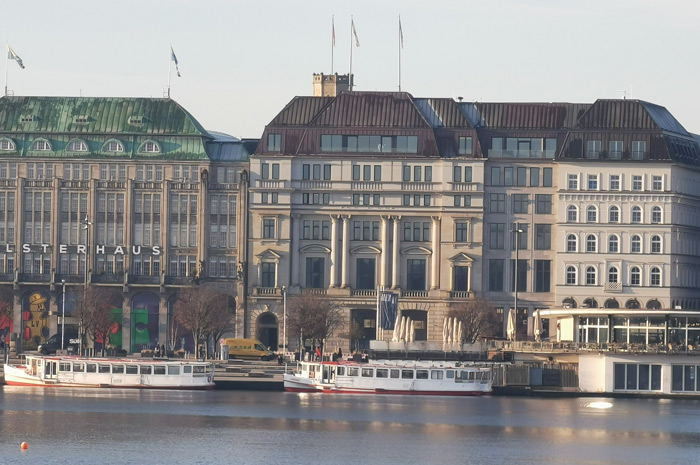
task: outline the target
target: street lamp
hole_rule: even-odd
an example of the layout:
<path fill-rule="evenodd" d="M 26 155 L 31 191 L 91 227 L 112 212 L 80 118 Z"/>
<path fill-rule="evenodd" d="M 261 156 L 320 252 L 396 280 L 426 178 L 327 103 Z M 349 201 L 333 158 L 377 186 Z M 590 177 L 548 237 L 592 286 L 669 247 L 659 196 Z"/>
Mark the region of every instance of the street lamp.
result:
<path fill-rule="evenodd" d="M 524 232 L 522 229 L 519 229 L 517 223 L 514 230 L 515 236 L 515 247 L 516 255 L 514 271 L 514 283 L 515 287 L 514 298 L 514 309 L 516 320 L 517 322 L 518 298 L 518 283 L 519 261 L 519 235 Z M 517 333 L 517 329 L 515 328 Z M 515 335 L 514 338 L 515 341 Z"/>
<path fill-rule="evenodd" d="M 65 301 L 66 297 L 65 292 L 65 283 L 66 285 L 65 279 L 62 279 L 62 306 L 61 329 L 61 350 L 64 351 L 65 329 Z"/>
<path fill-rule="evenodd" d="M 81 356 L 82 354 L 82 344 L 83 346 L 82 334 L 83 330 L 82 325 L 82 321 L 84 317 L 86 309 L 86 293 L 88 285 L 88 276 L 89 254 L 88 254 L 90 245 L 89 244 L 89 228 L 93 223 L 89 221 L 87 213 L 84 219 L 81 223 L 81 227 L 86 231 L 85 248 L 85 260 L 84 281 L 83 300 L 82 304 L 83 308 L 82 316 L 80 322 L 81 327 L 79 329 L 79 348 Z"/>
<path fill-rule="evenodd" d="M 286 329 L 286 287 L 282 285 L 283 303 L 283 352 L 282 356 L 285 361 L 285 373 L 286 371 L 286 354 L 287 350 Z"/>

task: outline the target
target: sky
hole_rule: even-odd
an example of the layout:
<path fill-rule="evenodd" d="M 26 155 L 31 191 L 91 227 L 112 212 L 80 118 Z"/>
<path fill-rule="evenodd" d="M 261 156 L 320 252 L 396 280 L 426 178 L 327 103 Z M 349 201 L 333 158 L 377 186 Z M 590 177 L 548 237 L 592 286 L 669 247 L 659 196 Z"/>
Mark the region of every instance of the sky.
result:
<path fill-rule="evenodd" d="M 243 138 L 260 138 L 265 126 L 293 97 L 313 95 L 312 73 L 348 73 L 351 46 L 356 91 L 398 91 L 399 21 L 400 14 L 404 41 L 401 53 L 401 89 L 417 97 L 463 97 L 465 101 L 593 103 L 596 99 L 636 98 L 665 106 L 689 132 L 700 133 L 700 112 L 694 107 L 700 96 L 698 81 L 700 74 L 700 1 L 694 0 L 358 0 L 342 2 L 322 0 L 1 0 L 0 44 L 9 43 L 27 67 L 22 70 L 12 61 L 7 61 L 7 86 L 17 96 L 162 97 L 170 79 L 171 95 L 207 129 Z M 171 44 L 177 56 L 182 77 L 169 70 Z M 351 15 L 354 21 L 360 46 L 351 45 Z M 335 25 L 336 47 L 332 48 L 332 17 Z"/>

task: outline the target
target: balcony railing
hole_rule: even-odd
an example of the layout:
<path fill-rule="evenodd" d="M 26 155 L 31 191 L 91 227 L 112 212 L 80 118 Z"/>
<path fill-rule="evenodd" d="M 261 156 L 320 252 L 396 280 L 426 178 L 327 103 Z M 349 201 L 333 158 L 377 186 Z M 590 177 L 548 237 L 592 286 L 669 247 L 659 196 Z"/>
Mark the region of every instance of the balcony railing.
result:
<path fill-rule="evenodd" d="M 605 291 L 610 292 L 622 292 L 622 283 L 620 282 L 606 282 L 605 285 Z"/>
<path fill-rule="evenodd" d="M 402 297 L 428 297 L 428 291 L 426 290 L 404 290 L 400 293 Z"/>
<path fill-rule="evenodd" d="M 19 282 L 36 282 L 40 283 L 49 282 L 51 277 L 50 274 L 39 274 L 19 273 Z"/>
<path fill-rule="evenodd" d="M 450 298 L 455 299 L 467 299 L 471 296 L 473 296 L 473 292 L 465 291 L 450 291 Z"/>
<path fill-rule="evenodd" d="M 302 294 L 309 295 L 326 295 L 327 293 L 327 289 L 317 288 L 304 288 L 306 289 L 302 289 Z"/>
<path fill-rule="evenodd" d="M 351 295 L 357 297 L 376 297 L 376 289 L 355 289 L 357 290 L 352 290 Z"/>
<path fill-rule="evenodd" d="M 279 288 L 273 287 L 256 287 L 255 290 L 255 295 L 270 296 L 281 295 L 281 291 Z"/>
<path fill-rule="evenodd" d="M 488 152 L 488 158 L 501 158 L 544 159 L 553 159 L 555 156 L 555 150 L 513 150 L 491 149 Z"/>
<path fill-rule="evenodd" d="M 14 278 L 14 277 L 13 273 L 2 273 L 4 274 L 0 274 L 0 282 L 13 282 Z"/>
<path fill-rule="evenodd" d="M 119 284 L 124 282 L 124 276 L 116 274 L 94 274 L 91 282 L 101 284 Z"/>
<path fill-rule="evenodd" d="M 128 279 L 130 284 L 152 284 L 156 285 L 160 284 L 160 276 L 154 276 L 136 275 L 130 274 Z M 186 278 L 189 279 L 191 278 Z"/>

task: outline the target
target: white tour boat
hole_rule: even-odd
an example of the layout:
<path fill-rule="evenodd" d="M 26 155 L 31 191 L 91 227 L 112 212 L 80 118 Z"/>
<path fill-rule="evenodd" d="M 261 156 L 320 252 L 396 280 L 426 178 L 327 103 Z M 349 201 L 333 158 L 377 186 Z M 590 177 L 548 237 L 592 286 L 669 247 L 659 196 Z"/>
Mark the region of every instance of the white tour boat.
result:
<path fill-rule="evenodd" d="M 17 365 L 4 364 L 5 384 L 17 386 L 128 388 L 173 389 L 213 389 L 214 364 L 210 363 L 185 360 L 126 359 L 87 358 L 76 356 L 59 356 L 25 355 L 25 363 Z"/>
<path fill-rule="evenodd" d="M 284 386 L 286 391 L 295 392 L 386 394 L 440 395 L 476 396 L 492 393 L 492 373 L 490 367 L 456 362 L 381 361 L 374 361 L 367 363 L 345 362 L 300 362 L 293 373 L 284 375 Z"/>

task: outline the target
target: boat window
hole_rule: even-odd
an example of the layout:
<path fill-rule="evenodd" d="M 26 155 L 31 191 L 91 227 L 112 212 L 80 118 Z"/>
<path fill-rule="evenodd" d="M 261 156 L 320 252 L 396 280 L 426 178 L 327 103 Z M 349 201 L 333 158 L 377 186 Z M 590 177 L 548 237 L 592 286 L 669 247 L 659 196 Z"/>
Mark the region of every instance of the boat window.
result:
<path fill-rule="evenodd" d="M 138 366 L 134 365 L 126 365 L 126 374 L 138 374 Z"/>
<path fill-rule="evenodd" d="M 446 370 L 446 378 L 449 379 L 453 379 L 455 377 L 455 373 L 454 370 Z"/>
<path fill-rule="evenodd" d="M 124 365 L 118 364 L 120 365 L 113 365 L 112 368 L 112 373 L 124 374 Z"/>
<path fill-rule="evenodd" d="M 359 369 L 356 367 L 349 367 L 348 370 L 348 376 L 358 376 L 359 374 Z"/>
<path fill-rule="evenodd" d="M 338 367 L 337 368 L 337 373 L 339 376 L 343 376 L 345 373 L 345 367 L 340 366 Z"/>
<path fill-rule="evenodd" d="M 165 375 L 166 372 L 165 367 L 166 366 L 160 365 L 161 366 L 156 365 L 155 367 L 154 365 L 154 375 Z"/>
<path fill-rule="evenodd" d="M 416 379 L 428 379 L 428 370 L 417 370 L 416 373 Z"/>
<path fill-rule="evenodd" d="M 140 372 L 142 375 L 146 374 L 148 375 L 152 374 L 152 366 L 145 365 L 141 365 L 143 366 L 140 366 Z"/>
<path fill-rule="evenodd" d="M 86 366 L 86 372 L 91 373 L 95 373 L 96 371 L 96 364 L 92 363 L 88 363 Z"/>
<path fill-rule="evenodd" d="M 177 365 L 169 365 L 167 370 L 169 375 L 179 375 L 180 373 L 180 367 Z"/>
<path fill-rule="evenodd" d="M 203 365 L 197 365 L 193 366 L 193 373 L 205 373 L 205 366 Z"/>
<path fill-rule="evenodd" d="M 443 371 L 441 370 L 431 370 L 431 379 L 443 379 Z"/>
<path fill-rule="evenodd" d="M 85 370 L 85 364 L 83 363 L 74 363 L 73 366 L 73 371 L 76 372 L 84 372 Z"/>
<path fill-rule="evenodd" d="M 373 368 L 362 368 L 362 377 L 373 377 Z"/>
<path fill-rule="evenodd" d="M 71 366 L 70 362 L 60 362 L 59 365 L 59 371 L 62 372 L 70 372 L 71 370 Z"/>
<path fill-rule="evenodd" d="M 467 379 L 471 381 L 475 380 L 476 378 L 476 373 L 472 371 L 466 372 L 467 371 L 463 371 L 462 374 L 462 379 Z"/>
<path fill-rule="evenodd" d="M 413 379 L 414 375 L 414 374 L 413 370 L 412 370 L 405 369 L 401 370 L 401 378 L 404 379 Z"/>
<path fill-rule="evenodd" d="M 183 366 L 183 373 L 192 373 L 192 366 L 188 365 L 184 365 L 186 366 Z"/>
<path fill-rule="evenodd" d="M 376 371 L 376 377 L 379 378 L 388 378 L 389 374 L 389 370 L 384 368 L 378 368 Z"/>
<path fill-rule="evenodd" d="M 98 366 L 98 372 L 101 373 L 110 373 L 110 365 L 105 365 L 101 364 L 99 365 Z"/>
<path fill-rule="evenodd" d="M 390 377 L 396 379 L 400 378 L 399 377 L 399 370 L 397 369 L 391 369 L 390 373 Z"/>

